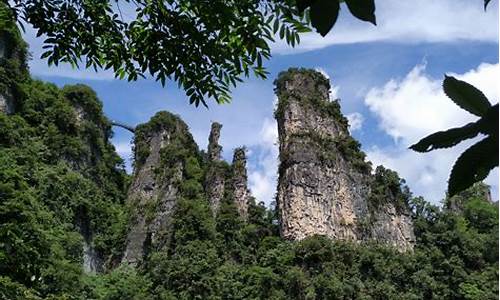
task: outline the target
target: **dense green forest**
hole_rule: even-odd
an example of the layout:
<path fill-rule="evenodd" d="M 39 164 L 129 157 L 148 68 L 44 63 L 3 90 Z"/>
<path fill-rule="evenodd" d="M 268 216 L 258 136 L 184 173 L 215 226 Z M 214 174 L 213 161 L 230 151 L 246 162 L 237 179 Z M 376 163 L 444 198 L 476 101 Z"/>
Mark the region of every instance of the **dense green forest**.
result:
<path fill-rule="evenodd" d="M 275 211 L 254 203 L 249 207 L 249 218 L 246 223 L 241 220 L 228 194 L 215 220 L 206 201 L 196 189 L 188 189 L 183 200 L 179 202 L 172 232 L 175 241 L 150 256 L 145 264 L 136 269 L 118 266 L 117 259 L 123 251 L 129 209 L 124 202 L 128 176 L 108 140 L 111 134 L 109 122 L 103 117 L 101 105 L 93 92 L 85 86 L 67 86 L 62 89 L 27 77 L 18 86 L 22 99 L 15 115 L 0 114 L 0 298 L 5 299 L 496 299 L 498 291 L 498 207 L 485 200 L 483 193 L 473 191 L 463 195 L 459 211 L 440 209 L 419 198 L 410 198 L 418 244 L 413 253 L 400 253 L 390 248 L 374 244 L 357 244 L 330 240 L 319 235 L 299 242 L 288 242 L 279 237 Z M 82 236 L 78 225 L 83 214 L 89 220 L 98 249 L 108 257 L 106 264 L 107 270 L 101 274 L 84 274 L 82 267 Z M 205 165 L 195 162 L 189 169 L 192 186 L 202 185 L 197 174 L 204 172 Z M 75 104 L 84 106 L 85 118 L 79 121 L 75 116 Z"/>
<path fill-rule="evenodd" d="M 180 157 L 186 165 L 186 178 L 171 229 L 171 242 L 147 257 L 146 262 L 135 268 L 119 264 L 123 252 L 131 208 L 125 202 L 129 176 L 109 140 L 112 135 L 110 123 L 103 114 L 101 102 L 90 88 L 82 85 L 59 87 L 30 78 L 26 66 L 26 49 L 17 31 L 5 32 L 10 38 L 10 58 L 0 58 L 0 92 L 8 89 L 16 99 L 15 114 L 0 113 L 0 299 L 482 299 L 498 299 L 498 207 L 485 199 L 482 184 L 452 199 L 460 209 L 439 208 L 418 197 L 406 196 L 412 211 L 417 241 L 413 252 L 401 253 L 389 247 L 372 243 L 349 243 L 316 236 L 297 242 L 284 241 L 279 235 L 276 211 L 259 203 L 251 203 L 246 223 L 240 218 L 230 194 L 226 195 L 216 219 L 212 214 L 202 191 L 204 187 L 203 176 L 208 167 L 203 154 L 188 157 L 181 147 L 169 147 L 170 157 Z M 104 260 L 104 270 L 97 274 L 84 273 L 82 257 L 85 231 L 93 232 L 93 244 Z"/>

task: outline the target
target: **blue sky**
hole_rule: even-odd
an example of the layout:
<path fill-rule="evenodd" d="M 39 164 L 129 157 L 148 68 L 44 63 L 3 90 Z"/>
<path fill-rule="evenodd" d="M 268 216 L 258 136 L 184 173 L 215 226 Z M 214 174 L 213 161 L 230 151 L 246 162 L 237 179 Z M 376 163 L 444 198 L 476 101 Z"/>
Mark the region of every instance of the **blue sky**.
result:
<path fill-rule="evenodd" d="M 325 39 L 314 33 L 303 36 L 301 45 L 294 49 L 279 42 L 273 46 L 273 57 L 267 63 L 269 80 L 248 79 L 233 91 L 233 103 L 222 105 L 212 103 L 208 109 L 190 106 L 183 92 L 173 82 L 164 88 L 152 80 L 140 80 L 132 83 L 116 80 L 107 72 L 94 73 L 88 70 L 72 70 L 69 66 L 47 67 L 46 62 L 39 59 L 42 39 L 35 39 L 32 30 L 25 34 L 34 55 L 30 65 L 33 76 L 59 84 L 85 83 L 93 88 L 103 102 L 106 115 L 110 118 L 134 125 L 145 122 L 158 111 L 167 110 L 180 115 L 190 127 L 191 131 L 201 148 L 206 148 L 211 120 L 223 123 L 221 139 L 225 159 L 231 160 L 233 148 L 244 145 L 248 147 L 250 189 L 257 198 L 268 203 L 273 199 L 276 187 L 277 155 L 276 140 L 277 131 L 273 116 L 274 101 L 273 82 L 279 72 L 292 67 L 309 67 L 322 71 L 331 79 L 332 95 L 341 99 L 342 110 L 351 121 L 351 132 L 361 143 L 374 165 L 383 164 L 398 171 L 416 195 L 423 195 L 427 200 L 437 203 L 443 198 L 448 174 L 454 161 L 470 142 L 457 148 L 422 154 L 415 153 L 407 149 L 408 145 L 433 132 L 464 124 L 474 118 L 461 110 L 445 97 L 441 90 L 441 83 L 444 73 L 453 74 L 470 82 L 482 89 L 492 102 L 498 102 L 498 38 L 498 1 L 493 1 L 485 13 L 482 8 L 482 1 L 452 0 L 433 1 L 429 0 L 414 1 L 410 4 L 394 0 L 378 0 L 377 5 L 377 27 L 355 20 L 344 9 L 337 24 Z M 130 163 L 130 148 L 131 134 L 121 129 L 115 129 L 114 143 L 119 153 Z M 493 186 L 493 197 L 498 200 L 498 167 L 486 181 Z"/>

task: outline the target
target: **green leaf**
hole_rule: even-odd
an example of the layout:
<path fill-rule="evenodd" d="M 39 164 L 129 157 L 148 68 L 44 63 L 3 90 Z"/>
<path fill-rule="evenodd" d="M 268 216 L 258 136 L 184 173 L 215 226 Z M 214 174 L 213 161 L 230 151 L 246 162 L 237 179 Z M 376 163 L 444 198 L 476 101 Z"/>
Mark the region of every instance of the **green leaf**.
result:
<path fill-rule="evenodd" d="M 463 109 L 473 114 L 481 117 L 485 115 L 491 106 L 490 102 L 488 100 L 482 92 L 470 84 L 466 82 L 457 79 L 451 76 L 445 75 L 445 78 L 443 82 L 443 88 L 446 95 L 456 104 Z"/>
<path fill-rule="evenodd" d="M 336 0 L 318 0 L 312 4 L 310 11 L 311 22 L 313 27 L 324 37 L 331 29 L 335 23 L 338 17 L 340 7 L 339 6 L 339 2 Z"/>
<path fill-rule="evenodd" d="M 280 35 L 280 39 L 284 39 L 285 35 L 285 27 L 284 25 L 280 28 L 279 37 Z"/>
<path fill-rule="evenodd" d="M 376 25 L 375 6 L 374 0 L 346 0 L 346 5 L 347 3 L 348 8 L 352 15 L 361 20 L 369 22 Z"/>
<path fill-rule="evenodd" d="M 448 184 L 448 191 L 449 197 L 451 197 L 473 185 L 474 183 L 485 179 L 493 168 L 498 166 L 499 160 L 498 137 L 489 136 L 464 151 L 455 163 L 451 172 Z"/>
<path fill-rule="evenodd" d="M 434 149 L 447 148 L 451 147 L 459 143 L 464 140 L 472 138 L 479 134 L 479 127 L 477 123 L 470 123 L 462 127 L 449 129 L 445 131 L 440 131 L 430 135 L 426 137 L 421 140 L 416 144 L 410 146 L 410 150 L 411 149 L 418 152 L 428 152 L 434 150 Z"/>

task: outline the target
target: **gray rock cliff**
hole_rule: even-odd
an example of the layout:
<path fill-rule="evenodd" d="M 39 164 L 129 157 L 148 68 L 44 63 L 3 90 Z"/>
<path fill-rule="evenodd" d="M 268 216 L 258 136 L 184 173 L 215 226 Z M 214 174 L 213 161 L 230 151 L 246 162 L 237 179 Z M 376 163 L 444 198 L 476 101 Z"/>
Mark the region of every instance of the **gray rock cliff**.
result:
<path fill-rule="evenodd" d="M 140 264 L 143 259 L 151 249 L 161 247 L 168 239 L 168 227 L 171 221 L 171 217 L 178 199 L 179 184 L 183 179 L 183 161 L 177 157 L 179 151 L 197 152 L 197 147 L 194 142 L 186 124 L 178 117 L 166 112 L 159 112 L 147 123 L 137 127 L 135 135 L 135 146 L 134 150 L 135 160 L 133 179 L 128 192 L 127 203 L 133 209 L 131 222 L 127 238 L 126 247 L 122 262 L 132 265 Z"/>
<path fill-rule="evenodd" d="M 388 198 L 375 208 L 370 203 L 372 192 L 371 164 L 365 161 L 365 155 L 360 150 L 360 144 L 349 135 L 347 121 L 341 113 L 338 101 L 329 101 L 330 82 L 317 71 L 291 69 L 280 74 L 276 82 L 276 91 L 279 101 L 275 114 L 278 124 L 280 160 L 277 202 L 280 219 L 281 233 L 284 238 L 298 240 L 316 234 L 325 235 L 335 239 L 359 241 L 372 239 L 393 245 L 402 250 L 412 249 L 414 241 L 413 227 L 406 208 L 397 210 L 395 204 L 397 199 Z"/>
<path fill-rule="evenodd" d="M 221 123 L 213 122 L 211 126 L 211 130 L 209 136 L 208 152 L 207 150 L 209 167 L 208 168 L 205 180 L 206 192 L 213 215 L 216 216 L 220 206 L 220 204 L 224 196 L 225 178 L 224 170 L 220 167 L 221 159 L 221 154 L 222 148 L 219 144 L 220 133 L 222 127 Z"/>
<path fill-rule="evenodd" d="M 231 187 L 234 200 L 237 208 L 240 215 L 243 219 L 247 219 L 248 204 L 251 196 L 250 190 L 248 188 L 247 184 L 248 180 L 247 175 L 246 162 L 245 147 L 241 147 L 235 149 L 233 157 L 232 168 L 232 185 Z"/>

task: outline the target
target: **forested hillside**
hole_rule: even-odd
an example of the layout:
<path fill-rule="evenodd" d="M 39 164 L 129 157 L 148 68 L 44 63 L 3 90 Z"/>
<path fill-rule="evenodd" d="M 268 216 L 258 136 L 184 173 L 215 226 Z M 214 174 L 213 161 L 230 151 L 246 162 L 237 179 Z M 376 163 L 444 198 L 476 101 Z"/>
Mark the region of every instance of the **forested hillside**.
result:
<path fill-rule="evenodd" d="M 240 214 L 231 189 L 239 163 L 213 162 L 204 151 L 198 150 L 179 117 L 160 112 L 152 121 L 137 128 L 134 168 L 139 168 L 150 153 L 148 145 L 140 144 L 153 129 L 178 128 L 168 132 L 170 145 L 160 150 L 155 181 L 180 171 L 179 180 L 171 180 L 178 197 L 163 243 L 152 243 L 141 262 L 136 265 L 128 264 L 123 258 L 139 205 L 126 200 L 132 178 L 126 174 L 122 162 L 109 140 L 112 134 L 110 122 L 103 114 L 101 102 L 90 88 L 82 85 L 59 87 L 30 78 L 26 66 L 27 51 L 14 25 L 1 20 L 5 12 L 0 10 L 0 36 L 7 41 L 4 54 L 0 59 L 0 98 L 9 108 L 0 112 L 0 299 L 482 299 L 498 299 L 498 206 L 490 201 L 485 186 L 478 184 L 470 190 L 447 201 L 444 208 L 439 208 L 418 197 L 413 197 L 401 184 L 397 174 L 388 172 L 385 178 L 397 192 L 405 191 L 416 239 L 413 251 L 401 252 L 390 246 L 373 241 L 355 242 L 335 240 L 322 236 L 312 236 L 299 241 L 289 241 L 280 237 L 278 212 L 250 199 L 245 217 Z M 208 177 L 214 168 L 223 174 L 226 184 L 216 215 L 211 209 L 207 196 Z M 157 210 L 145 204 L 145 219 L 154 219 Z"/>

